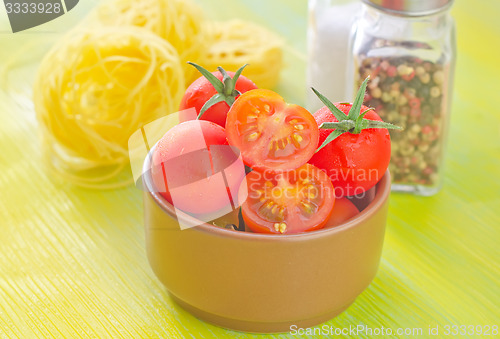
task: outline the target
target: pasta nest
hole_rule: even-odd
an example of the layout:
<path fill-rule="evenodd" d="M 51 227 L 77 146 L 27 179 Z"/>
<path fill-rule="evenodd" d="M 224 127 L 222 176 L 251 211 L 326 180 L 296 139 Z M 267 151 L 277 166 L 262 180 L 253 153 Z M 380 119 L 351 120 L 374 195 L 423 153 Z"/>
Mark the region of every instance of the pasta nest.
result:
<path fill-rule="evenodd" d="M 278 83 L 281 69 L 283 64 L 282 48 L 284 44 L 282 38 L 273 32 L 257 24 L 248 21 L 237 19 L 226 21 L 205 22 L 204 29 L 207 41 L 209 46 L 202 58 L 201 63 L 204 67 L 210 70 L 215 70 L 218 66 L 222 66 L 225 70 L 235 71 L 244 64 L 249 64 L 250 66 L 245 68 L 244 75 L 249 78 L 258 86 L 262 88 L 272 88 Z"/>
<path fill-rule="evenodd" d="M 34 85 L 34 101 L 37 117 L 42 128 L 44 143 L 52 158 L 51 164 L 59 164 L 56 169 L 74 182 L 83 186 L 103 184 L 128 165 L 128 138 L 138 129 L 150 122 L 177 110 L 186 85 L 180 64 L 180 58 L 175 48 L 167 41 L 143 29 L 134 27 L 102 27 L 98 29 L 79 29 L 68 34 L 47 54 L 41 63 Z M 96 170 L 99 174 L 86 175 Z"/>
<path fill-rule="evenodd" d="M 136 26 L 144 28 L 156 34 L 171 43 L 178 51 L 182 67 L 187 78 L 192 78 L 197 71 L 186 63 L 189 61 L 198 62 L 203 51 L 207 46 L 207 40 L 203 31 L 203 25 L 204 17 L 200 8 L 190 0 L 110 0 L 103 3 L 95 8 L 89 18 L 91 24 L 99 24 L 109 26 Z"/>

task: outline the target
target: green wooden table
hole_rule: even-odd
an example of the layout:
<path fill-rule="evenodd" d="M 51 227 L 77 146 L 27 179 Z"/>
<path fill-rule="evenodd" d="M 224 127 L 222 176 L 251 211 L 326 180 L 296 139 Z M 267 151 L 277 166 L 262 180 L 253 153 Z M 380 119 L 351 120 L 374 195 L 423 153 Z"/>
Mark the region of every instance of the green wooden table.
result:
<path fill-rule="evenodd" d="M 142 218 L 141 192 L 133 187 L 111 191 L 96 191 L 81 189 L 51 178 L 42 166 L 36 120 L 33 112 L 31 81 L 40 58 L 54 40 L 96 3 L 88 0 L 83 0 L 71 13 L 57 20 L 27 33 L 9 33 L 5 13 L 0 5 L 0 338 L 33 338 L 38 337 L 81 338 L 229 338 L 264 337 L 274 338 L 307 337 L 303 335 L 253 335 L 229 331 L 200 321 L 174 304 L 149 267 L 146 259 Z M 490 325 L 500 325 L 500 133 L 500 19 L 500 2 L 491 0 L 466 1 L 457 0 L 452 11 L 456 19 L 458 36 L 458 59 L 443 191 L 431 198 L 392 193 L 391 198 L 385 245 L 378 275 L 370 286 L 347 311 L 326 325 L 341 329 L 362 325 L 372 329 L 422 329 L 422 338 L 430 337 L 427 329 L 439 327 L 439 337 L 446 337 L 446 325 Z M 239 17 L 254 20 L 276 30 L 287 39 L 286 64 L 278 90 L 288 101 L 303 104 L 305 97 L 305 72 L 307 5 L 306 0 L 200 0 L 209 14 L 219 18 Z M 393 334 L 399 338 L 419 337 Z M 361 332 L 357 337 L 373 337 Z M 466 334 L 458 338 L 474 337 Z"/>

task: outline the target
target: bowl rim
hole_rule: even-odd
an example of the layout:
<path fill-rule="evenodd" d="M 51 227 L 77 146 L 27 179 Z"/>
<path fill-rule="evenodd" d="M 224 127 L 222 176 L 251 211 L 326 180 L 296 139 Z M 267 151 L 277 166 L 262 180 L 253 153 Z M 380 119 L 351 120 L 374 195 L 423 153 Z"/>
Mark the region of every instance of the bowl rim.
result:
<path fill-rule="evenodd" d="M 388 168 L 376 186 L 375 196 L 365 209 L 354 217 L 342 224 L 331 228 L 324 228 L 308 232 L 288 234 L 273 234 L 238 231 L 214 226 L 205 222 L 196 226 L 190 227 L 189 230 L 212 234 L 218 236 L 243 240 L 250 240 L 252 239 L 264 241 L 302 241 L 314 238 L 323 237 L 346 231 L 359 225 L 369 218 L 378 211 L 390 195 L 391 189 L 391 177 Z M 173 206 L 161 195 L 149 188 L 153 187 L 150 164 L 155 147 L 152 147 L 145 158 L 142 175 L 143 188 L 152 198 L 157 205 L 172 218 L 177 219 L 179 218 Z M 187 218 L 195 218 L 187 214 Z"/>

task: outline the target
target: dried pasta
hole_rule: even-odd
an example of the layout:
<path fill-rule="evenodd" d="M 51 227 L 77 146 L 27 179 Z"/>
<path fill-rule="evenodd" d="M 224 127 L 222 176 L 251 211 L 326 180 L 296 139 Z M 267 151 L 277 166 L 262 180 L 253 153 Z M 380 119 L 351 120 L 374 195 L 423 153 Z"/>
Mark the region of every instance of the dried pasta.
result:
<path fill-rule="evenodd" d="M 202 27 L 203 17 L 201 9 L 190 0 L 111 0 L 104 2 L 98 6 L 90 16 L 90 24 L 99 24 L 117 26 L 121 27 L 129 25 L 143 27 L 158 35 L 172 44 L 177 50 L 179 54 L 183 68 L 188 79 L 192 77 L 196 72 L 191 66 L 187 65 L 187 61 L 199 62 L 202 51 L 206 48 L 206 39 L 203 33 Z"/>
<path fill-rule="evenodd" d="M 153 120 L 176 111 L 186 85 L 177 51 L 171 44 L 148 31 L 137 27 L 120 27 L 81 28 L 66 35 L 45 57 L 41 63 L 34 85 L 34 101 L 36 113 L 42 129 L 44 144 L 50 163 L 60 176 L 80 186 L 103 188 L 114 188 L 131 183 L 131 175 L 120 175 L 128 165 L 128 139 L 134 132 Z"/>
<path fill-rule="evenodd" d="M 213 71 L 219 66 L 234 71 L 246 63 L 252 66 L 245 68 L 245 75 L 254 81 L 259 87 L 270 88 L 277 84 L 282 66 L 282 40 L 275 34 L 256 24 L 240 20 L 221 22 L 205 21 L 199 7 L 189 0 L 109 0 L 98 5 L 76 29 L 65 36 L 45 57 L 40 66 L 34 86 L 34 96 L 35 108 L 42 130 L 44 150 L 51 166 L 63 178 L 77 185 L 96 188 L 114 188 L 126 185 L 133 181 L 131 174 L 127 172 L 129 159 L 128 140 L 132 134 L 148 123 L 176 111 L 185 88 L 200 75 L 187 61 L 193 61 Z"/>

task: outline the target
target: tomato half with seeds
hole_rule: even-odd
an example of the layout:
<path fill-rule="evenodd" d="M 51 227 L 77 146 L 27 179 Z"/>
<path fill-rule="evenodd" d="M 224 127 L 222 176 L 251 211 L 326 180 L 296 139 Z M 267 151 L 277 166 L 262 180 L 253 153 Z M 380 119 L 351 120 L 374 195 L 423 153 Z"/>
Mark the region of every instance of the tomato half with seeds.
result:
<path fill-rule="evenodd" d="M 310 231 L 322 228 L 326 223 L 331 215 L 335 200 L 333 186 L 326 173 L 312 165 L 306 164 L 297 169 L 285 172 L 253 171 L 248 174 L 240 190 L 240 196 L 243 189 L 248 189 L 248 196 L 242 206 L 242 215 L 246 224 L 252 231 L 260 233 L 290 234 Z"/>
<path fill-rule="evenodd" d="M 303 107 L 286 103 L 282 97 L 273 91 L 262 89 L 255 89 L 242 94 L 234 103 L 228 113 L 226 124 L 226 132 L 229 143 L 240 149 L 245 163 L 250 167 L 261 170 L 284 171 L 295 169 L 306 163 L 313 155 L 318 145 L 319 135 L 317 123 L 312 115 Z"/>

